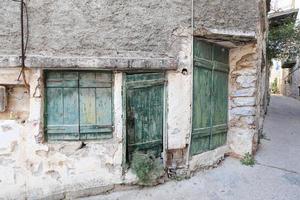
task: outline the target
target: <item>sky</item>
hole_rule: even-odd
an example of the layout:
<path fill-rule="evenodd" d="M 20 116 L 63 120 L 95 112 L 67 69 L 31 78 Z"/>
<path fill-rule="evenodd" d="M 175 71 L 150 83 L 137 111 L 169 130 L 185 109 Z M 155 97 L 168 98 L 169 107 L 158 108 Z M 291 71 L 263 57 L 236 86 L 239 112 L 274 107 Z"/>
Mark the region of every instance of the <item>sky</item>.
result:
<path fill-rule="evenodd" d="M 271 9 L 274 10 L 280 10 L 278 9 L 282 10 L 291 9 L 292 7 L 292 2 L 293 0 L 276 0 L 272 0 L 271 3 Z M 300 0 L 295 0 L 293 1 L 295 1 L 295 8 L 300 8 Z M 300 20 L 300 14 L 298 14 L 298 20 Z"/>

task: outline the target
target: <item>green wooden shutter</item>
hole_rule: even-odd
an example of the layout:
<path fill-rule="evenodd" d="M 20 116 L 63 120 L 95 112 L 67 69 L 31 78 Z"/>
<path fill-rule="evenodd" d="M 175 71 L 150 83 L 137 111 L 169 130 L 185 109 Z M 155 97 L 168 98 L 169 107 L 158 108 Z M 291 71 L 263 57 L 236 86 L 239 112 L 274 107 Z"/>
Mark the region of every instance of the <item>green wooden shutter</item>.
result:
<path fill-rule="evenodd" d="M 164 85 L 165 79 L 163 73 L 143 73 L 141 74 L 128 74 L 126 77 L 126 84 L 127 92 L 126 98 L 127 140 L 127 160 L 130 161 L 132 153 L 137 150 L 145 152 L 152 151 L 158 158 L 163 150 L 163 125 L 164 105 L 163 101 L 164 97 Z"/>
<path fill-rule="evenodd" d="M 50 71 L 46 73 L 46 99 L 45 103 L 46 107 L 46 117 L 45 119 L 47 136 L 49 140 L 85 140 L 107 138 L 112 137 L 112 78 L 111 73 L 93 72 L 78 72 L 62 71 L 56 72 Z"/>
<path fill-rule="evenodd" d="M 87 72 L 85 73 L 80 73 L 79 83 L 80 111 L 80 139 L 86 140 L 87 139 L 93 139 L 110 138 L 112 135 L 112 97 L 112 78 L 111 73 Z"/>
<path fill-rule="evenodd" d="M 218 147 L 222 145 L 226 142 L 227 128 L 228 98 L 228 70 L 229 72 L 228 61 L 229 55 L 228 50 L 222 47 L 196 39 L 194 41 L 194 54 L 193 97 L 193 113 L 191 155 L 198 154 Z"/>
<path fill-rule="evenodd" d="M 69 73 L 55 72 L 48 72 L 46 78 L 46 113 L 46 128 L 47 136 L 49 140 L 74 140 L 79 139 L 79 125 L 78 105 L 79 100 L 78 95 L 78 73 L 76 72 Z"/>

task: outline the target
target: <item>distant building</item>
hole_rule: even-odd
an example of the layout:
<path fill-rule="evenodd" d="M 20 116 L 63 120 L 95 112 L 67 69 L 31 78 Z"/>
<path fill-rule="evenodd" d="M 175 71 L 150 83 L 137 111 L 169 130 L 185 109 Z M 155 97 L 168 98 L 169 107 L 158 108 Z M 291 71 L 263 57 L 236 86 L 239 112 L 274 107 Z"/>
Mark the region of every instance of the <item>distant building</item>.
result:
<path fill-rule="evenodd" d="M 275 79 L 278 80 L 278 87 L 280 94 L 296 98 L 300 98 L 300 77 L 299 60 L 299 56 L 295 55 L 290 55 L 289 59 L 287 60 L 281 60 L 283 61 L 278 60 L 273 62 L 273 68 L 271 69 L 270 86 L 274 83 Z M 285 23 L 286 23 L 287 20 L 291 20 L 296 21 L 299 9 L 289 9 L 283 11 L 272 13 L 269 15 L 270 27 L 276 27 L 280 26 Z M 280 69 L 278 69 L 278 65 L 280 65 Z"/>

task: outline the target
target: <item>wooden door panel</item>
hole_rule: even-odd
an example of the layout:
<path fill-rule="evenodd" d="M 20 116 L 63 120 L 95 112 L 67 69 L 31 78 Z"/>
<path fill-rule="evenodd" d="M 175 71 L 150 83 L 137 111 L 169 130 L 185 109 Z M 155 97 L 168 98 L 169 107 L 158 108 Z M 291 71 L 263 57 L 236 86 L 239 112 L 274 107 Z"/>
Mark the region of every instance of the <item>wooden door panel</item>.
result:
<path fill-rule="evenodd" d="M 194 70 L 194 83 L 193 104 L 193 108 L 192 143 L 192 147 L 191 151 L 192 155 L 198 154 L 205 151 L 209 149 L 210 130 L 211 124 L 211 91 L 212 83 L 210 78 L 207 78 L 212 76 L 212 71 L 206 68 L 196 66 Z M 207 140 L 209 142 L 206 144 Z"/>
<path fill-rule="evenodd" d="M 212 74 L 211 70 L 207 70 L 206 68 L 196 67 L 194 73 L 194 88 L 193 103 L 194 107 L 193 114 L 193 129 L 201 128 L 210 127 L 211 105 L 210 106 L 211 96 L 211 86 L 212 88 L 210 76 L 212 78 Z"/>
<path fill-rule="evenodd" d="M 228 100 L 228 74 L 222 72 L 214 71 L 213 82 L 213 96 L 212 100 L 213 106 L 212 104 L 213 110 L 212 121 L 212 125 L 227 124 L 227 120 Z"/>
<path fill-rule="evenodd" d="M 222 71 L 214 71 L 213 76 L 213 94 L 212 109 L 213 107 L 212 116 L 212 132 L 211 145 L 211 149 L 215 149 L 217 147 L 224 145 L 226 142 L 227 137 L 228 105 L 228 75 L 226 72 Z"/>
<path fill-rule="evenodd" d="M 229 50 L 227 48 L 217 45 L 213 45 L 213 59 L 211 60 L 216 61 L 217 61 L 221 63 L 228 64 L 229 62 Z"/>
<path fill-rule="evenodd" d="M 162 150 L 163 142 L 162 144 L 163 128 L 163 107 L 164 85 L 163 74 L 159 73 L 150 73 L 146 74 L 139 74 L 127 75 L 126 82 L 127 91 L 126 100 L 126 115 L 127 120 L 126 124 L 127 140 L 127 160 L 130 161 L 132 153 L 137 150 L 139 151 L 150 152 L 148 151 L 154 152 L 156 156 L 160 156 Z"/>
<path fill-rule="evenodd" d="M 196 38 L 194 38 L 194 47 L 193 49 L 194 59 L 199 59 L 212 60 L 212 50 L 213 46 L 211 44 L 204 41 L 200 40 Z"/>
<path fill-rule="evenodd" d="M 191 145 L 191 155 L 198 154 L 218 147 L 222 145 L 226 142 L 227 129 L 228 97 L 228 78 L 229 66 L 228 68 L 229 53 L 228 49 L 211 43 L 205 42 L 195 38 L 194 41 L 194 65 L 193 98 L 193 119 Z"/>

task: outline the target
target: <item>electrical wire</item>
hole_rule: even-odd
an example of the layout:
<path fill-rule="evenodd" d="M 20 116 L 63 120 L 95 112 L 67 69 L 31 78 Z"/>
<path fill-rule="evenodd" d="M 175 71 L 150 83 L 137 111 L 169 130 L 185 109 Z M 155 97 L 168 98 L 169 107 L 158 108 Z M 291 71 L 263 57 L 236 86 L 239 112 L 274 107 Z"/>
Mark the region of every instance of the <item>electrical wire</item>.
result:
<path fill-rule="evenodd" d="M 29 36 L 29 22 L 28 11 L 26 3 L 22 0 L 13 0 L 11 1 L 18 2 L 21 4 L 21 11 L 20 15 L 21 19 L 21 56 L 21 70 L 17 80 L 20 80 L 21 75 L 22 76 L 24 83 L 25 87 L 29 90 L 29 85 L 26 80 L 25 70 L 26 66 L 25 65 L 26 53 L 28 44 Z M 26 22 L 26 40 L 24 45 L 24 12 L 25 10 Z"/>

